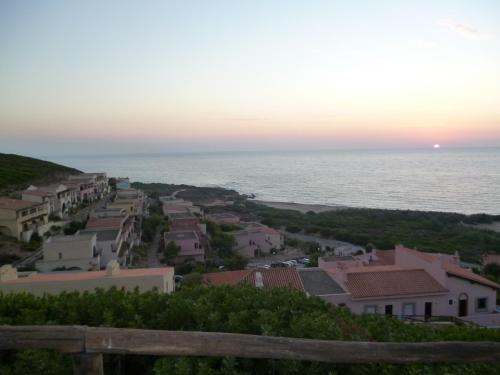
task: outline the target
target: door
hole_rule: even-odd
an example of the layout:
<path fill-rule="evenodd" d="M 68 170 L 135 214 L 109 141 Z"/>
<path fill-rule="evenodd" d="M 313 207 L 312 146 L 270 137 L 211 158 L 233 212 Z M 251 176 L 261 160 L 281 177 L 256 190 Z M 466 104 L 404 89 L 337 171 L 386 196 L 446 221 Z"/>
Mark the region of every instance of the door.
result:
<path fill-rule="evenodd" d="M 425 302 L 425 319 L 427 320 L 432 317 L 432 302 Z"/>
<path fill-rule="evenodd" d="M 467 299 L 461 299 L 463 300 L 459 300 L 459 309 L 458 316 L 461 317 L 466 316 L 467 314 Z"/>
<path fill-rule="evenodd" d="M 387 315 L 392 316 L 393 314 L 393 305 L 385 305 L 385 315 Z"/>

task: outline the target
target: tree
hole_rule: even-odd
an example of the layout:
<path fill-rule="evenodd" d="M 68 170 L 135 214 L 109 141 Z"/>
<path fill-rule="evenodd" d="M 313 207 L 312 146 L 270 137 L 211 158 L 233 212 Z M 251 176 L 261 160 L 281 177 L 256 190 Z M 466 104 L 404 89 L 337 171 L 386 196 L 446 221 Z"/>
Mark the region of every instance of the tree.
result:
<path fill-rule="evenodd" d="M 166 260 L 170 260 L 178 255 L 181 249 L 182 248 L 178 245 L 177 245 L 175 241 L 170 241 L 165 247 L 163 252 L 165 259 Z"/>
<path fill-rule="evenodd" d="M 223 259 L 224 267 L 228 270 L 239 270 L 244 269 L 247 263 L 247 260 L 240 255 L 238 254 L 233 254 Z"/>
<path fill-rule="evenodd" d="M 235 238 L 232 234 L 220 231 L 211 237 L 210 243 L 211 247 L 217 250 L 218 254 L 223 257 L 231 254 L 233 248 L 236 244 Z"/>
<path fill-rule="evenodd" d="M 490 263 L 486 265 L 483 270 L 484 274 L 493 276 L 496 278 L 500 278 L 500 265 L 496 263 Z"/>

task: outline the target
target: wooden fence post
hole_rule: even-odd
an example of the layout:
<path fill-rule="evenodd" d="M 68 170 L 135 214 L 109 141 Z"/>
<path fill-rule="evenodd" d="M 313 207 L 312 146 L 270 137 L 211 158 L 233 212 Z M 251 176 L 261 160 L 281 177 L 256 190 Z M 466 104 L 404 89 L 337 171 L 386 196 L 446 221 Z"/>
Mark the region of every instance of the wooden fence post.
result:
<path fill-rule="evenodd" d="M 73 375 L 104 375 L 103 366 L 103 359 L 102 354 L 98 353 L 78 353 L 72 355 L 73 359 Z"/>

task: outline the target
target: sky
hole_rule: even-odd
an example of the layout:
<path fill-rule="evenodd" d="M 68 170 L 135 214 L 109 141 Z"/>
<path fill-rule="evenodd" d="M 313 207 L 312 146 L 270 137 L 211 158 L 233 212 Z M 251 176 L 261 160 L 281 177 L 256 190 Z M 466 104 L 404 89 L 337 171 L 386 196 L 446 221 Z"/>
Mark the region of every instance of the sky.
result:
<path fill-rule="evenodd" d="M 20 1 L 0 0 L 0 151 L 32 155 L 58 155 L 108 153 L 306 149 L 431 147 L 438 142 L 443 147 L 500 147 L 500 0 L 387 1 L 278 0 L 82 1 Z"/>

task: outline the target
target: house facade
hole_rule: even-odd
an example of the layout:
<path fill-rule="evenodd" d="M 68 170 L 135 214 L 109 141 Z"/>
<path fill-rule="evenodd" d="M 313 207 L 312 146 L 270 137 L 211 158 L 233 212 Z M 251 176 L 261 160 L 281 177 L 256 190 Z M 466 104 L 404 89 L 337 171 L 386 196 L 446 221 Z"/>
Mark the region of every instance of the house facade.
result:
<path fill-rule="evenodd" d="M 76 192 L 73 188 L 69 187 L 64 184 L 53 184 L 55 185 L 39 186 L 35 186 L 31 185 L 22 195 L 24 199 L 36 202 L 39 202 L 39 197 L 44 196 L 48 198 L 46 201 L 48 203 L 49 215 L 56 215 L 62 218 L 66 215 L 70 209 L 76 205 L 77 201 L 77 197 Z"/>
<path fill-rule="evenodd" d="M 111 261 L 115 260 L 122 264 L 124 252 L 122 252 L 122 246 L 124 242 L 122 235 L 121 229 L 106 229 L 102 230 L 90 229 L 85 229 L 78 232 L 81 234 L 94 234 L 96 237 L 96 244 L 97 252 L 100 257 L 100 267 L 101 269 L 107 265 Z"/>
<path fill-rule="evenodd" d="M 0 232 L 5 235 L 14 237 L 19 240 L 25 241 L 29 241 L 33 233 L 37 232 L 38 228 L 48 223 L 48 205 L 45 203 L 34 202 L 22 200 L 0 197 Z"/>
<path fill-rule="evenodd" d="M 110 262 L 104 271 L 74 272 L 66 272 L 47 274 L 32 273 L 25 277 L 21 277 L 11 265 L 7 265 L 0 267 L 0 292 L 5 293 L 20 293 L 24 292 L 39 296 L 46 294 L 56 294 L 75 291 L 82 292 L 86 291 L 91 292 L 98 288 L 108 289 L 112 287 L 129 291 L 133 291 L 137 288 L 141 293 L 155 289 L 162 293 L 171 293 L 175 290 L 174 273 L 173 267 L 130 269 L 120 269 L 119 265 L 115 262 Z"/>
<path fill-rule="evenodd" d="M 251 258 L 262 255 L 271 253 L 274 250 L 282 249 L 284 245 L 284 236 L 279 232 L 260 223 L 254 222 L 239 222 L 240 226 L 243 226 L 244 229 L 232 232 L 237 243 L 235 247 L 235 251 L 242 256 L 246 258 Z"/>
<path fill-rule="evenodd" d="M 167 247 L 170 242 L 173 242 L 180 247 L 180 251 L 174 259 L 174 264 L 181 264 L 187 261 L 204 262 L 205 260 L 205 248 L 197 232 L 193 230 L 186 230 L 182 231 L 181 230 L 173 232 L 172 231 L 164 233 L 164 242 Z"/>
<path fill-rule="evenodd" d="M 321 268 L 316 269 L 328 276 L 335 286 L 333 293 L 315 294 L 334 304 L 348 306 L 354 313 L 373 313 L 407 317 L 419 316 L 427 318 L 434 316 L 456 317 L 472 321 L 494 312 L 496 305 L 496 293 L 500 285 L 459 266 L 460 262 L 458 255 L 437 254 L 421 252 L 398 245 L 395 250 L 385 251 L 375 251 L 371 254 L 362 255 L 360 259 L 348 262 L 342 260 L 319 263 Z"/>
<path fill-rule="evenodd" d="M 92 233 L 88 234 L 82 234 L 78 233 L 74 235 L 62 236 L 53 236 L 47 239 L 43 245 L 43 260 L 37 261 L 35 267 L 38 271 L 44 273 L 48 272 L 72 270 L 87 271 L 100 269 L 100 256 L 97 250 L 96 235 Z"/>

